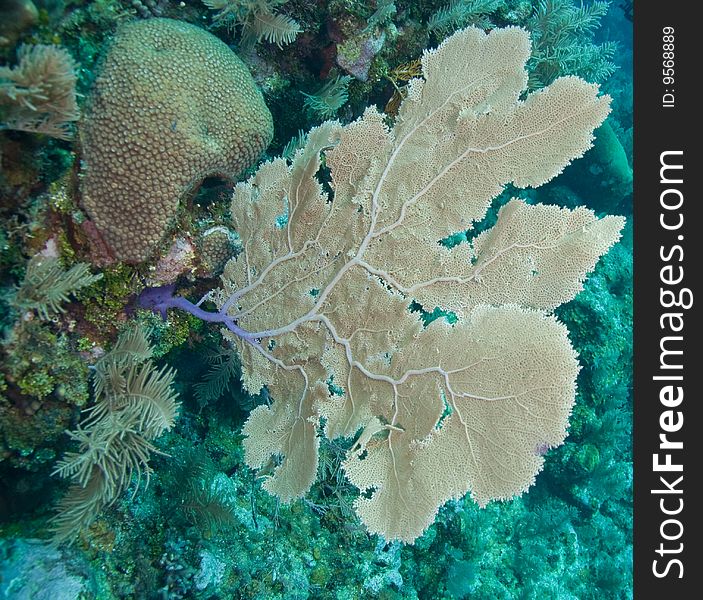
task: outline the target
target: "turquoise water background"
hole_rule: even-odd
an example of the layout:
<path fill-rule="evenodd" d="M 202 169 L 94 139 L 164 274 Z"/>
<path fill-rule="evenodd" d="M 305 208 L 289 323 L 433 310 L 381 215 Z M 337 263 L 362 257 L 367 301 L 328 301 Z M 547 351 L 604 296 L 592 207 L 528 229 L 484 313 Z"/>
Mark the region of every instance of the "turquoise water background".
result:
<path fill-rule="evenodd" d="M 61 260 L 57 280 L 78 263 L 91 263 L 78 193 L 81 150 L 79 142 L 11 128 L 12 101 L 7 74 L 0 73 L 0 324 L 2 332 L 0 379 L 0 596 L 21 599 L 187 598 L 448 600 L 453 599 L 624 599 L 632 597 L 632 28 L 627 4 L 583 2 L 596 16 L 579 14 L 581 2 L 568 0 L 355 1 L 177 0 L 12 0 L 0 9 L 0 19 L 14 24 L 0 27 L 0 64 L 16 65 L 19 45 L 56 44 L 77 60 L 77 103 L 81 109 L 100 68 L 101 55 L 120 23 L 162 16 L 206 27 L 238 53 L 252 73 L 273 116 L 274 136 L 261 161 L 292 150 L 303 132 L 331 117 L 349 124 L 371 104 L 393 116 L 393 99 L 421 52 L 461 27 L 525 26 L 544 45 L 528 64 L 531 91 L 549 84 L 555 76 L 575 74 L 597 84 L 612 97 L 612 113 L 596 133 L 595 147 L 544 186 L 529 190 L 506 189 L 480 227 L 489 226 L 498 208 L 511 197 L 569 207 L 584 205 L 598 213 L 624 215 L 628 220 L 621 240 L 601 259 L 576 299 L 556 309 L 580 358 L 576 400 L 565 444 L 546 451 L 544 468 L 527 494 L 481 508 L 468 497 L 444 504 L 432 526 L 411 546 L 368 534 L 352 508 L 358 492 L 345 478 L 339 463 L 352 440 L 321 440 L 319 478 L 306 498 L 284 505 L 261 488 L 261 479 L 244 462 L 242 426 L 252 408 L 268 401 L 266 391 L 254 398 L 242 390 L 238 360 L 217 329 L 181 312 L 167 322 L 134 304 L 155 268 L 155 260 L 137 265 L 92 263 L 91 270 L 103 278 L 66 289 L 61 311 L 42 321 L 35 304 L 22 304 L 30 258 L 52 246 Z M 133 477 L 123 493 L 68 543 L 51 545 L 52 517 L 68 483 L 52 474 L 59 458 L 76 447 L 69 435 L 96 397 L 90 379 L 96 360 L 114 345 L 119 333 L 135 321 L 147 328 L 156 366 L 175 369 L 172 386 L 182 404 L 173 428 L 153 441 L 149 486 Z M 180 206 L 176 220 L 192 237 L 225 223 L 232 184 L 211 176 Z M 218 272 L 196 262 L 177 279 L 182 294 L 195 298 L 216 285 Z M 301 30 L 271 44 L 253 25 L 260 16 L 287 18 L 287 28 Z M 421 313 L 428 327 L 435 318 L 453 318 L 439 309 Z M 466 232 L 460 231 L 444 244 L 467 243 Z"/>

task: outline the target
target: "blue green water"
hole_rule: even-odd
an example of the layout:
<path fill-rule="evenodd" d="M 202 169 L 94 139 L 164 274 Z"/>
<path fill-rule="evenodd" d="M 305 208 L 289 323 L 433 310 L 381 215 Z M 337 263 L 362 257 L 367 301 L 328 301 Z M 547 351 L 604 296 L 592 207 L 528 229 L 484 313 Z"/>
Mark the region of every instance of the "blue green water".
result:
<path fill-rule="evenodd" d="M 625 4 L 563 0 L 354 1 L 175 0 L 9 0 L 0 7 L 0 391 L 0 596 L 19 599 L 210 598 L 285 599 L 619 599 L 632 597 L 632 27 Z M 611 113 L 595 133 L 594 147 L 541 188 L 506 188 L 471 232 L 460 226 L 440 243 L 445 248 L 473 246 L 474 235 L 493 226 L 499 210 L 511 197 L 570 208 L 586 206 L 598 216 L 623 215 L 628 219 L 619 241 L 600 259 L 576 298 L 554 310 L 580 359 L 576 396 L 565 443 L 540 449 L 545 465 L 526 494 L 481 508 L 469 496 L 447 502 L 413 545 L 371 534 L 353 508 L 360 491 L 347 480 L 341 464 L 358 436 L 328 440 L 318 425 L 320 452 L 316 481 L 304 497 L 285 504 L 261 487 L 284 458 L 278 454 L 257 471 L 246 464 L 243 427 L 252 410 L 278 401 L 266 386 L 253 396 L 242 386 L 242 359 L 217 326 L 180 310 L 169 310 L 167 322 L 150 310 L 167 296 L 149 299 L 144 292 L 167 282 L 192 302 L 218 287 L 226 260 L 245 256 L 229 214 L 233 183 L 212 172 L 179 203 L 162 237 L 141 262 L 122 260 L 84 199 L 88 119 L 101 119 L 101 100 L 94 95 L 115 33 L 132 22 L 165 17 L 207 29 L 240 56 L 272 115 L 273 137 L 265 151 L 236 179 L 243 182 L 263 162 L 283 154 L 291 160 L 309 130 L 330 118 L 351 124 L 370 105 L 384 112 L 387 127 L 395 124 L 408 79 L 421 75 L 416 60 L 458 29 L 473 26 L 489 31 L 515 25 L 528 29 L 534 46 L 523 99 L 565 75 L 579 76 L 611 96 Z M 80 437 L 120 410 L 119 400 L 138 375 L 158 377 L 164 382 L 163 404 L 176 407 L 170 426 L 157 434 L 139 419 L 122 428 L 119 439 L 144 436 L 148 469 L 139 456 L 113 490 L 100 487 L 100 467 L 127 460 L 122 453 L 90 462 L 81 481 L 78 457 L 89 455 Z M 56 46 L 76 63 L 58 80 L 22 61 L 22 51 L 42 45 Z M 427 328 L 460 320 L 454 312 L 407 299 L 408 310 Z M 331 376 L 321 381 L 332 400 L 345 398 L 345 383 Z M 285 230 L 291 217 L 287 202 L 271 215 L 278 230 Z M 321 190 L 331 194 L 330 168 L 324 162 L 315 176 Z M 121 353 L 134 326 L 144 333 L 143 346 Z M 156 137 L 178 129 L 180 120 L 168 117 Z M 63 85 L 78 108 L 72 116 L 69 98 L 50 96 Z M 164 261 L 175 239 L 187 249 Z M 322 291 L 315 286 L 304 301 L 315 303 Z M 446 401 L 436 429 L 453 412 Z M 147 138 L 157 163 L 160 141 Z M 218 299 L 210 296 L 201 306 L 213 312 Z M 71 456 L 75 469 L 55 472 Z M 272 337 L 264 351 L 283 351 Z M 143 135 L 137 120 L 119 125 L 126 131 L 132 126 Z M 183 94 L 195 83 L 182 80 Z M 124 203 L 123 214 L 137 209 Z"/>

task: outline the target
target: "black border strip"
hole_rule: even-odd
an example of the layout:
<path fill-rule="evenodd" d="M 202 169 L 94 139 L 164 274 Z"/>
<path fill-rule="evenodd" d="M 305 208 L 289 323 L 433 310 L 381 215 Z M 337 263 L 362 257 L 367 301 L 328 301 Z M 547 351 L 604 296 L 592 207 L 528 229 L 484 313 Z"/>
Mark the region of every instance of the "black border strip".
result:
<path fill-rule="evenodd" d="M 698 375 L 703 368 L 703 342 L 698 321 L 698 306 L 703 300 L 699 284 L 703 269 L 701 242 L 698 179 L 703 166 L 698 149 L 703 142 L 701 98 L 693 89 L 701 83 L 702 46 L 703 34 L 693 11 L 697 3 L 674 0 L 665 2 L 638 1 L 634 8 L 634 84 L 635 88 L 634 125 L 634 231 L 635 275 L 634 338 L 634 598 L 658 598 L 662 592 L 674 592 L 673 598 L 701 598 L 701 532 L 703 456 Z M 669 55 L 664 55 L 667 31 L 673 38 L 673 67 Z M 664 79 L 668 68 L 673 69 L 673 81 Z M 661 466 L 655 469 L 654 455 Z M 662 161 L 669 166 L 661 170 Z"/>

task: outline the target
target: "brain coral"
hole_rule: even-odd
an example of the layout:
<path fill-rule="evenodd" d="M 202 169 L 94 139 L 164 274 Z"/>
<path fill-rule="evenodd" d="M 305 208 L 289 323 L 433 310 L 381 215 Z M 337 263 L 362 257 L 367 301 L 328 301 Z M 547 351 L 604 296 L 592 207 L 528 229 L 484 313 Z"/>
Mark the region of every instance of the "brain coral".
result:
<path fill-rule="evenodd" d="M 244 64 L 222 41 L 196 26 L 169 19 L 155 18 L 128 24 L 116 34 L 89 97 L 80 135 L 83 156 L 82 203 L 116 258 L 128 262 L 138 262 L 148 258 L 167 230 L 181 200 L 208 176 L 222 176 L 232 179 L 255 161 L 271 140 L 273 131 L 272 119 L 261 94 Z"/>

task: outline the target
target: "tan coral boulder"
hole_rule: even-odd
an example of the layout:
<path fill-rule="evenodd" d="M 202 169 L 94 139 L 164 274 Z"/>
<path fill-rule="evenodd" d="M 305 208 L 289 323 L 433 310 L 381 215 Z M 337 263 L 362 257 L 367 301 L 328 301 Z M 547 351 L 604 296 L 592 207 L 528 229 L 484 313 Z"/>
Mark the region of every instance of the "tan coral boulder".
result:
<path fill-rule="evenodd" d="M 128 24 L 117 33 L 105 57 L 87 102 L 87 108 L 80 129 L 82 152 L 82 203 L 116 260 L 135 263 L 149 258 L 171 225 L 179 203 L 208 176 L 221 176 L 232 179 L 255 162 L 271 140 L 273 132 L 272 118 L 247 68 L 229 47 L 213 35 L 193 25 L 169 19 L 149 19 Z"/>

